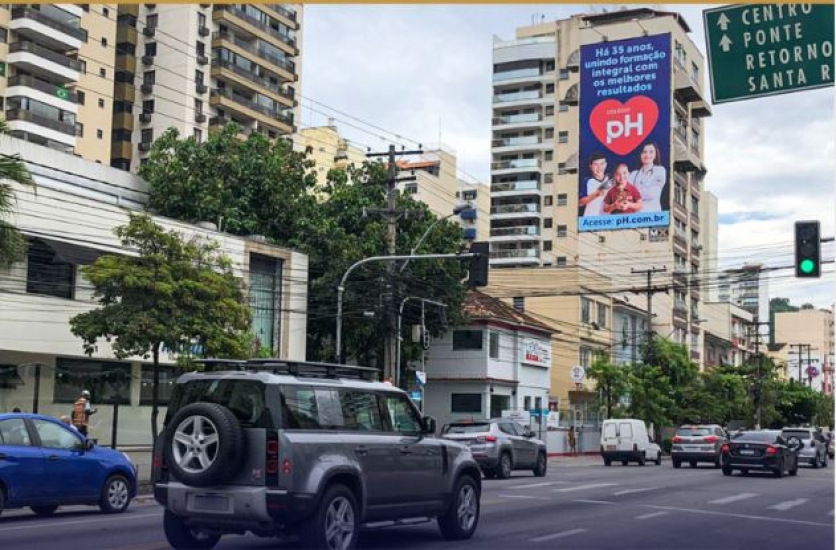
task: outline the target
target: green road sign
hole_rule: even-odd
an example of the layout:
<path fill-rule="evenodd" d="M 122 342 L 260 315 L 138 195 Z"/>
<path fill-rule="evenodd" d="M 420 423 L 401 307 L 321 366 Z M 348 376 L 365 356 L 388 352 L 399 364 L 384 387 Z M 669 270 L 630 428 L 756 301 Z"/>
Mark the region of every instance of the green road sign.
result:
<path fill-rule="evenodd" d="M 747 4 L 727 6 L 705 10 L 703 16 L 709 64 L 712 98 L 714 104 L 829 86 L 833 86 L 834 72 L 834 4 Z"/>

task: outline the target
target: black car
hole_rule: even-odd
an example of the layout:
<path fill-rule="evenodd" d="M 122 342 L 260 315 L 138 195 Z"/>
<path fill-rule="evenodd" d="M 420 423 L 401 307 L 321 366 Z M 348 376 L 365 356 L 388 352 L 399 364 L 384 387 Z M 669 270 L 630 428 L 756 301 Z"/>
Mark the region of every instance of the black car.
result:
<path fill-rule="evenodd" d="M 783 477 L 786 472 L 793 477 L 798 473 L 798 454 L 799 446 L 796 441 L 789 441 L 782 436 L 779 430 L 759 430 L 735 433 L 729 442 L 722 445 L 721 450 L 722 471 L 724 475 L 729 476 L 735 468 L 740 470 L 743 475 L 747 475 L 750 470 L 771 471 L 775 477 Z"/>

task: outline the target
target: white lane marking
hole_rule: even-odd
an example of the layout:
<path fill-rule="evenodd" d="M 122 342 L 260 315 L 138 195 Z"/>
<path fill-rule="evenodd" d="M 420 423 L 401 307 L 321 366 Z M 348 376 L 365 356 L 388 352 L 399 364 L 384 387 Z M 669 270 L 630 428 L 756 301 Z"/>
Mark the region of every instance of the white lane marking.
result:
<path fill-rule="evenodd" d="M 725 504 L 738 501 L 760 496 L 756 493 L 739 493 L 741 494 L 734 495 L 727 497 L 715 500 L 709 502 L 709 504 Z"/>
<path fill-rule="evenodd" d="M 759 516 L 716 511 L 673 507 L 668 506 L 650 505 L 640 505 L 649 508 L 672 511 L 688 512 L 693 513 L 707 515 L 714 515 L 728 517 L 733 517 L 771 522 L 776 522 L 825 527 L 833 529 L 833 522 L 824 523 L 801 520 L 797 520 L 764 516 Z"/>
<path fill-rule="evenodd" d="M 111 517 L 101 518 L 83 520 L 79 520 L 59 522 L 51 522 L 47 525 L 52 529 L 69 525 L 86 524 L 90 523 L 107 522 L 112 521 Z M 2 532 L 37 528 L 39 524 L 34 524 L 31 522 L 27 522 L 27 524 L 13 527 L 0 527 L 0 532 Z M 157 517 L 161 515 L 160 513 L 155 513 L 153 514 L 145 514 L 124 516 L 120 517 L 120 520 L 125 520 L 138 519 L 152 517 Z"/>
<path fill-rule="evenodd" d="M 793 500 L 785 501 L 772 506 L 769 506 L 768 509 L 776 510 L 781 511 L 786 511 L 792 508 L 806 503 L 810 499 L 804 498 L 801 498 Z"/>
<path fill-rule="evenodd" d="M 636 517 L 635 519 L 639 520 L 643 520 L 662 516 L 667 515 L 670 513 L 666 511 L 658 511 L 660 512 L 655 512 L 641 515 Z"/>
<path fill-rule="evenodd" d="M 616 504 L 615 502 L 609 501 L 598 500 L 586 499 L 577 499 L 573 501 L 576 502 L 582 503 L 599 504 Z"/>
<path fill-rule="evenodd" d="M 548 497 L 525 495 L 500 494 L 499 494 L 498 497 L 505 498 L 527 499 L 534 500 L 545 500 L 547 501 L 552 499 Z"/>
<path fill-rule="evenodd" d="M 548 535 L 546 535 L 529 539 L 529 542 L 536 543 L 542 542 L 555 539 L 574 535 L 582 533 L 588 531 L 585 529 L 573 529 L 571 530 L 565 531 Z"/>
<path fill-rule="evenodd" d="M 589 484 L 552 490 L 555 492 L 571 492 L 584 490 L 588 489 L 604 487 L 613 486 L 617 486 L 617 483 L 597 483 L 593 484 Z"/>
<path fill-rule="evenodd" d="M 629 489 L 620 491 L 613 493 L 614 496 L 619 496 L 629 494 L 638 493 L 656 490 L 659 488 L 657 487 L 650 487 L 646 488 Z"/>
<path fill-rule="evenodd" d="M 524 489 L 542 487 L 556 485 L 560 484 L 561 485 L 570 483 L 567 481 L 555 481 L 551 482 L 546 482 L 529 484 L 510 487 L 507 487 L 507 489 L 514 489 L 512 490 L 520 489 Z"/>

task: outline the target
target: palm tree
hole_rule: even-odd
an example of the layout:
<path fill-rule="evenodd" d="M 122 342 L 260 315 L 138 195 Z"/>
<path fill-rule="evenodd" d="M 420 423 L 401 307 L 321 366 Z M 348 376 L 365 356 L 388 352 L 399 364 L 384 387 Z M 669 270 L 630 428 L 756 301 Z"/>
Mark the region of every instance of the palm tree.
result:
<path fill-rule="evenodd" d="M 25 241 L 21 234 L 9 223 L 4 220 L 12 211 L 15 201 L 15 197 L 11 182 L 34 187 L 35 183 L 25 165 L 18 155 L 0 155 L 0 266 L 7 266 L 23 257 L 25 249 Z M 8 134 L 9 130 L 5 120 L 0 120 L 0 135 Z"/>

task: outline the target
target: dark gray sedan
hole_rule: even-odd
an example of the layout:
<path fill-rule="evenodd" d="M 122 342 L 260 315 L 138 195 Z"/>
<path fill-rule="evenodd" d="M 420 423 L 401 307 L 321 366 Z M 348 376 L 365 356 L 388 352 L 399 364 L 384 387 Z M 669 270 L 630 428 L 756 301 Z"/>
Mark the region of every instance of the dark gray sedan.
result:
<path fill-rule="evenodd" d="M 752 470 L 772 472 L 775 477 L 783 477 L 787 472 L 791 477 L 798 474 L 798 454 L 800 449 L 798 440 L 790 441 L 781 436 L 781 432 L 776 430 L 760 430 L 735 433 L 729 442 L 722 445 L 721 453 L 722 457 L 722 473 L 728 477 L 736 468 L 745 476 Z"/>
<path fill-rule="evenodd" d="M 492 419 L 488 420 L 452 423 L 444 427 L 441 434 L 443 438 L 466 444 L 470 447 L 473 456 L 487 478 L 507 479 L 513 470 L 531 469 L 535 476 L 542 477 L 546 475 L 547 467 L 547 452 L 545 443 L 535 438 L 535 434 L 516 423 L 507 419 Z"/>

